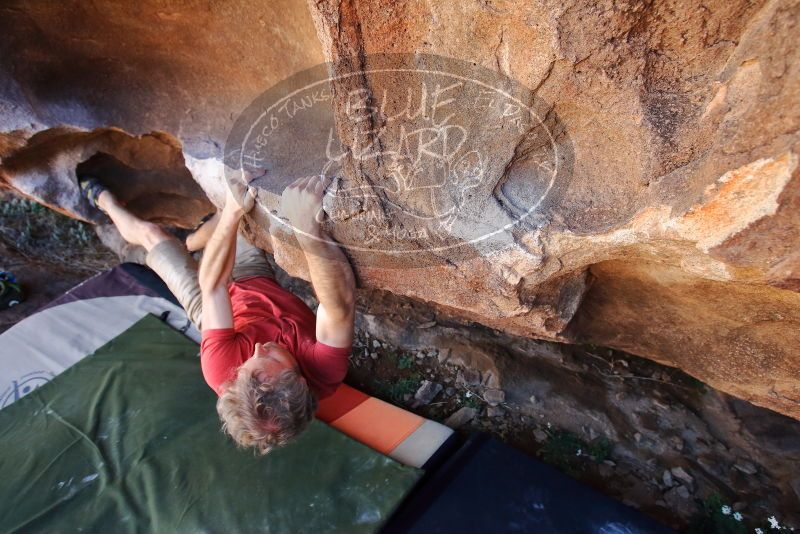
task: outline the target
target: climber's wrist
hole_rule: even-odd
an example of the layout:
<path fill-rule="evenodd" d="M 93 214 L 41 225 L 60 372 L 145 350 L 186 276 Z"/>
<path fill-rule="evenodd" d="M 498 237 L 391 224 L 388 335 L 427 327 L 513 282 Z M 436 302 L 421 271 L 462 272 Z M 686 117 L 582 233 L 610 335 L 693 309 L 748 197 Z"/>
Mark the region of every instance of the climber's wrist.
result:
<path fill-rule="evenodd" d="M 304 221 L 303 224 L 293 224 L 294 232 L 297 237 L 307 237 L 317 239 L 319 238 L 322 232 L 321 226 L 315 221 Z"/>
<path fill-rule="evenodd" d="M 236 200 L 230 192 L 228 192 L 225 203 L 223 209 L 223 213 L 227 213 L 231 216 L 236 216 L 240 218 L 244 215 L 244 209 L 239 202 L 236 201 Z"/>

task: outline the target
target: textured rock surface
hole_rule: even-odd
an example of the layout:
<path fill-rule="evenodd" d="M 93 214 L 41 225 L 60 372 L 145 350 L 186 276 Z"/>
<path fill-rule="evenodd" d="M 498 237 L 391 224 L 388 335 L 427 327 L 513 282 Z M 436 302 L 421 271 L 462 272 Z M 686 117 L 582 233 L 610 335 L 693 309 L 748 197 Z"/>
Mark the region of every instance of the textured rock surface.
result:
<path fill-rule="evenodd" d="M 56 127 L 36 134 L 27 139 L 18 136 L 3 154 L 0 170 L 0 179 L 27 196 L 64 211 L 73 216 L 88 221 L 100 222 L 107 219 L 84 198 L 78 187 L 77 174 L 83 174 L 100 177 L 108 187 L 133 212 L 143 218 L 174 227 L 193 228 L 199 224 L 203 216 L 215 209 L 184 165 L 180 144 L 172 136 L 159 132 L 134 137 L 115 128 L 101 128 L 90 132 L 68 127 Z"/>
<path fill-rule="evenodd" d="M 547 445 L 553 434 L 563 429 L 588 442 L 605 437 L 613 443 L 612 466 L 600 465 L 596 475 L 576 475 L 620 499 L 642 509 L 682 532 L 701 501 L 717 493 L 732 504 L 739 502 L 748 521 L 778 514 L 787 524 L 796 525 L 799 519 L 796 464 L 800 459 L 800 422 L 709 388 L 681 372 L 649 361 L 600 347 L 581 347 L 512 336 L 482 327 L 453 324 L 421 304 L 373 289 L 360 295 L 357 328 L 362 341 L 356 343 L 348 380 L 374 394 L 385 392 L 388 370 L 395 367 L 394 381 L 416 374 L 432 381 L 454 384 L 454 397 L 443 396 L 421 410 L 423 415 L 442 420 L 452 415 L 457 422 L 465 412 L 470 415 L 469 430 L 499 430 L 486 394 L 502 382 L 505 398 L 501 408 L 507 412 L 499 424 L 503 438 L 532 453 Z M 412 354 L 438 352 L 405 371 L 396 369 L 397 350 Z M 664 502 L 665 492 L 682 485 L 692 495 L 677 508 Z M 308 302 L 314 301 L 308 284 L 281 279 Z M 368 355 L 377 339 L 382 347 L 376 360 Z M 579 462 L 573 450 L 567 455 Z M 664 482 L 666 471 L 672 484 Z M 463 400 L 446 405 L 452 398 Z"/>
<path fill-rule="evenodd" d="M 664 4 L 569 2 L 556 4 L 478 3 L 457 7 L 409 1 L 393 8 L 379 8 L 365 1 L 317 2 L 312 10 L 327 56 L 335 59 L 391 50 L 433 51 L 490 65 L 536 89 L 536 95 L 552 104 L 574 145 L 574 171 L 567 191 L 544 225 L 514 239 L 516 245 L 499 258 L 477 258 L 466 268 L 446 267 L 381 283 L 390 290 L 445 304 L 489 325 L 528 336 L 584 339 L 623 348 L 682 368 L 724 390 L 800 418 L 800 357 L 797 351 L 800 298 L 797 293 L 798 193 L 800 182 L 797 161 L 800 92 L 796 88 L 800 64 L 790 33 L 797 21 L 796 2 L 725 2 L 703 8 L 677 1 Z M 563 301 L 547 290 L 549 284 L 588 270 L 594 282 L 565 333 L 555 320 Z M 441 287 L 431 299 L 431 279 Z"/>
<path fill-rule="evenodd" d="M 691 2 L 500 1 L 445 3 L 410 1 L 391 4 L 352 0 L 286 1 L 274 2 L 209 4 L 200 9 L 164 6 L 148 1 L 129 5 L 27 4 L 10 2 L 0 8 L 0 132 L 0 152 L 10 154 L 31 134 L 10 132 L 21 128 L 36 130 L 64 123 L 85 128 L 113 125 L 137 135 L 161 129 L 181 141 L 188 168 L 213 199 L 219 198 L 222 147 L 238 113 L 261 92 L 292 73 L 328 59 L 342 71 L 369 67 L 370 53 L 421 52 L 462 59 L 504 74 L 532 89 L 544 113 L 562 126 L 556 140 L 570 144 L 573 156 L 570 178 L 554 204 L 543 206 L 541 216 L 507 232 L 507 248 L 450 262 L 419 262 L 424 268 L 398 270 L 401 261 L 352 252 L 361 283 L 427 301 L 441 312 L 524 336 L 605 344 L 676 366 L 720 389 L 800 419 L 800 224 L 800 134 L 800 60 L 795 36 L 799 10 L 797 1 L 714 1 L 700 6 Z M 493 149 L 483 201 L 490 211 L 508 209 L 532 187 L 523 138 L 495 147 L 498 138 L 488 123 L 483 143 Z M 353 124 L 345 121 L 347 91 L 374 89 L 367 77 L 332 84 L 332 107 L 344 145 L 357 149 Z M 276 195 L 264 195 L 261 208 L 247 222 L 255 240 L 265 246 Z M 343 165 L 341 172 L 355 183 L 369 185 L 390 171 L 379 160 L 365 167 Z M 293 274 L 304 275 L 295 250 L 276 241 L 276 259 Z M 3 157 L 4 178 L 29 194 L 53 203 L 19 173 L 11 180 Z M 331 230 L 341 242 L 358 239 L 357 230 L 345 221 Z M 58 203 L 82 216 L 80 205 Z M 462 109 L 467 119 L 477 110 Z"/>
<path fill-rule="evenodd" d="M 175 5 L 154 1 L 94 5 L 74 0 L 59 3 L 35 4 L 21 1 L 4 2 L 0 9 L 0 58 L 0 108 L 3 118 L 3 131 L 36 126 L 51 126 L 61 123 L 87 128 L 115 125 L 137 135 L 158 129 L 177 135 L 189 154 L 200 157 L 218 156 L 234 118 L 258 93 L 296 71 L 323 61 L 307 8 L 295 0 L 273 0 L 257 2 L 215 2 Z"/>

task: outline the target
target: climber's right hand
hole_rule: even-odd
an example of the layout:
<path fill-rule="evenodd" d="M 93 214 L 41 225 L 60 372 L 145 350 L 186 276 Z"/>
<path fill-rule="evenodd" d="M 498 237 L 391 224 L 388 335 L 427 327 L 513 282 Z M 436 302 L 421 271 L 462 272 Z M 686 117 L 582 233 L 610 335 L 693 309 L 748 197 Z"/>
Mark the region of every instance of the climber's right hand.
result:
<path fill-rule="evenodd" d="M 316 175 L 297 179 L 283 191 L 280 205 L 279 214 L 282 218 L 288 219 L 294 231 L 302 235 L 317 236 L 325 216 L 322 200 L 331 179 L 323 175 Z"/>

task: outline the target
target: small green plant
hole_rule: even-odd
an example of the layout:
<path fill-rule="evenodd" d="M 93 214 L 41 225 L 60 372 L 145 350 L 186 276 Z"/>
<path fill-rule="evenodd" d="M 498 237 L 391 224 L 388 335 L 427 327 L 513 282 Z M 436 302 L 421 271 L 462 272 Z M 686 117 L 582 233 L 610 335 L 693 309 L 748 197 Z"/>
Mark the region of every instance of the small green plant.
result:
<path fill-rule="evenodd" d="M 719 494 L 715 494 L 700 502 L 699 501 L 698 512 L 692 520 L 686 533 L 695 534 L 709 533 L 716 534 L 744 534 L 748 532 L 748 529 L 742 521 L 741 515 L 732 511 Z"/>
<path fill-rule="evenodd" d="M 461 402 L 463 406 L 468 407 L 475 409 L 480 408 L 481 404 L 480 398 L 476 395 L 468 391 L 462 396 Z"/>
<path fill-rule="evenodd" d="M 733 510 L 719 494 L 714 494 L 702 501 L 698 501 L 698 511 L 691 521 L 686 532 L 692 534 L 743 534 L 749 532 L 756 534 L 768 534 L 795 531 L 794 527 L 781 523 L 776 515 L 769 515 L 763 519 L 758 519 L 751 517 L 745 517 L 741 512 Z"/>
<path fill-rule="evenodd" d="M 613 448 L 613 444 L 605 438 L 599 438 L 589 443 L 585 442 L 576 435 L 565 430 L 555 430 L 547 429 L 548 438 L 540 452 L 541 459 L 573 476 L 584 467 L 576 461 L 581 458 L 590 458 L 595 462 L 600 463 L 610 458 Z"/>
<path fill-rule="evenodd" d="M 396 357 L 397 368 L 401 370 L 405 370 L 409 369 L 413 367 L 415 362 L 413 356 L 407 354 L 403 354 Z"/>
<path fill-rule="evenodd" d="M 610 459 L 613 449 L 613 445 L 609 440 L 604 437 L 601 437 L 587 444 L 585 452 L 589 456 L 597 463 L 601 463 L 606 460 Z"/>
<path fill-rule="evenodd" d="M 411 376 L 392 382 L 382 389 L 382 393 L 394 404 L 398 404 L 402 402 L 405 395 L 412 394 L 419 388 L 421 381 L 420 375 L 412 374 Z"/>
<path fill-rule="evenodd" d="M 541 457 L 545 462 L 571 474 L 575 472 L 574 465 L 576 456 L 577 458 L 586 444 L 575 435 L 567 431 L 559 430 L 547 430 L 548 438 L 540 452 Z"/>

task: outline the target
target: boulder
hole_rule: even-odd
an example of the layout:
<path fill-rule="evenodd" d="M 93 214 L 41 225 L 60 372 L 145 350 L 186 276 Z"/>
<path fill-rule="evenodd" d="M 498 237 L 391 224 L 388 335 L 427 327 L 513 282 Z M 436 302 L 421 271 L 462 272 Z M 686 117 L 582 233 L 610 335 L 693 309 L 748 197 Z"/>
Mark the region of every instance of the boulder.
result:
<path fill-rule="evenodd" d="M 0 182 L 83 219 L 91 219 L 71 180 L 78 164 L 135 169 L 128 174 L 143 216 L 189 227 L 210 207 L 178 168 L 168 179 L 123 150 L 94 150 L 103 139 L 129 137 L 137 143 L 166 142 L 213 202 L 221 203 L 226 168 L 234 174 L 246 163 L 258 167 L 259 206 L 246 220 L 247 233 L 293 275 L 307 277 L 305 266 L 279 213 L 279 190 L 300 173 L 327 172 L 338 178 L 326 198 L 329 232 L 346 247 L 362 285 L 424 300 L 443 319 L 476 322 L 517 335 L 566 342 L 589 342 L 625 350 L 680 369 L 724 391 L 800 420 L 800 208 L 800 55 L 793 33 L 799 17 L 798 1 L 715 0 L 698 5 L 604 1 L 435 3 L 346 0 L 229 2 L 198 9 L 146 0 L 132 4 L 83 4 L 74 0 L 57 3 L 10 2 L 0 22 Z M 243 111 L 260 109 L 296 85 L 308 93 L 282 112 L 296 118 L 291 134 L 269 137 L 269 128 L 250 141 L 271 148 L 265 157 L 241 150 Z M 57 135 L 66 142 L 43 158 L 34 150 L 41 136 Z M 414 133 L 391 122 L 404 114 Z M 51 130 L 64 123 L 82 130 Z"/>
<path fill-rule="evenodd" d="M 90 175 L 100 178 L 113 193 L 137 216 L 164 225 L 181 228 L 195 228 L 203 217 L 216 209 L 185 167 L 180 143 L 171 135 L 161 132 L 154 132 L 140 136 L 134 136 L 115 128 L 100 128 L 90 131 L 67 127 L 56 127 L 30 136 L 3 155 L 0 165 L 0 180 L 25 195 L 74 217 L 90 222 L 109 222 L 99 210 L 91 206 L 79 190 L 77 175 Z"/>

